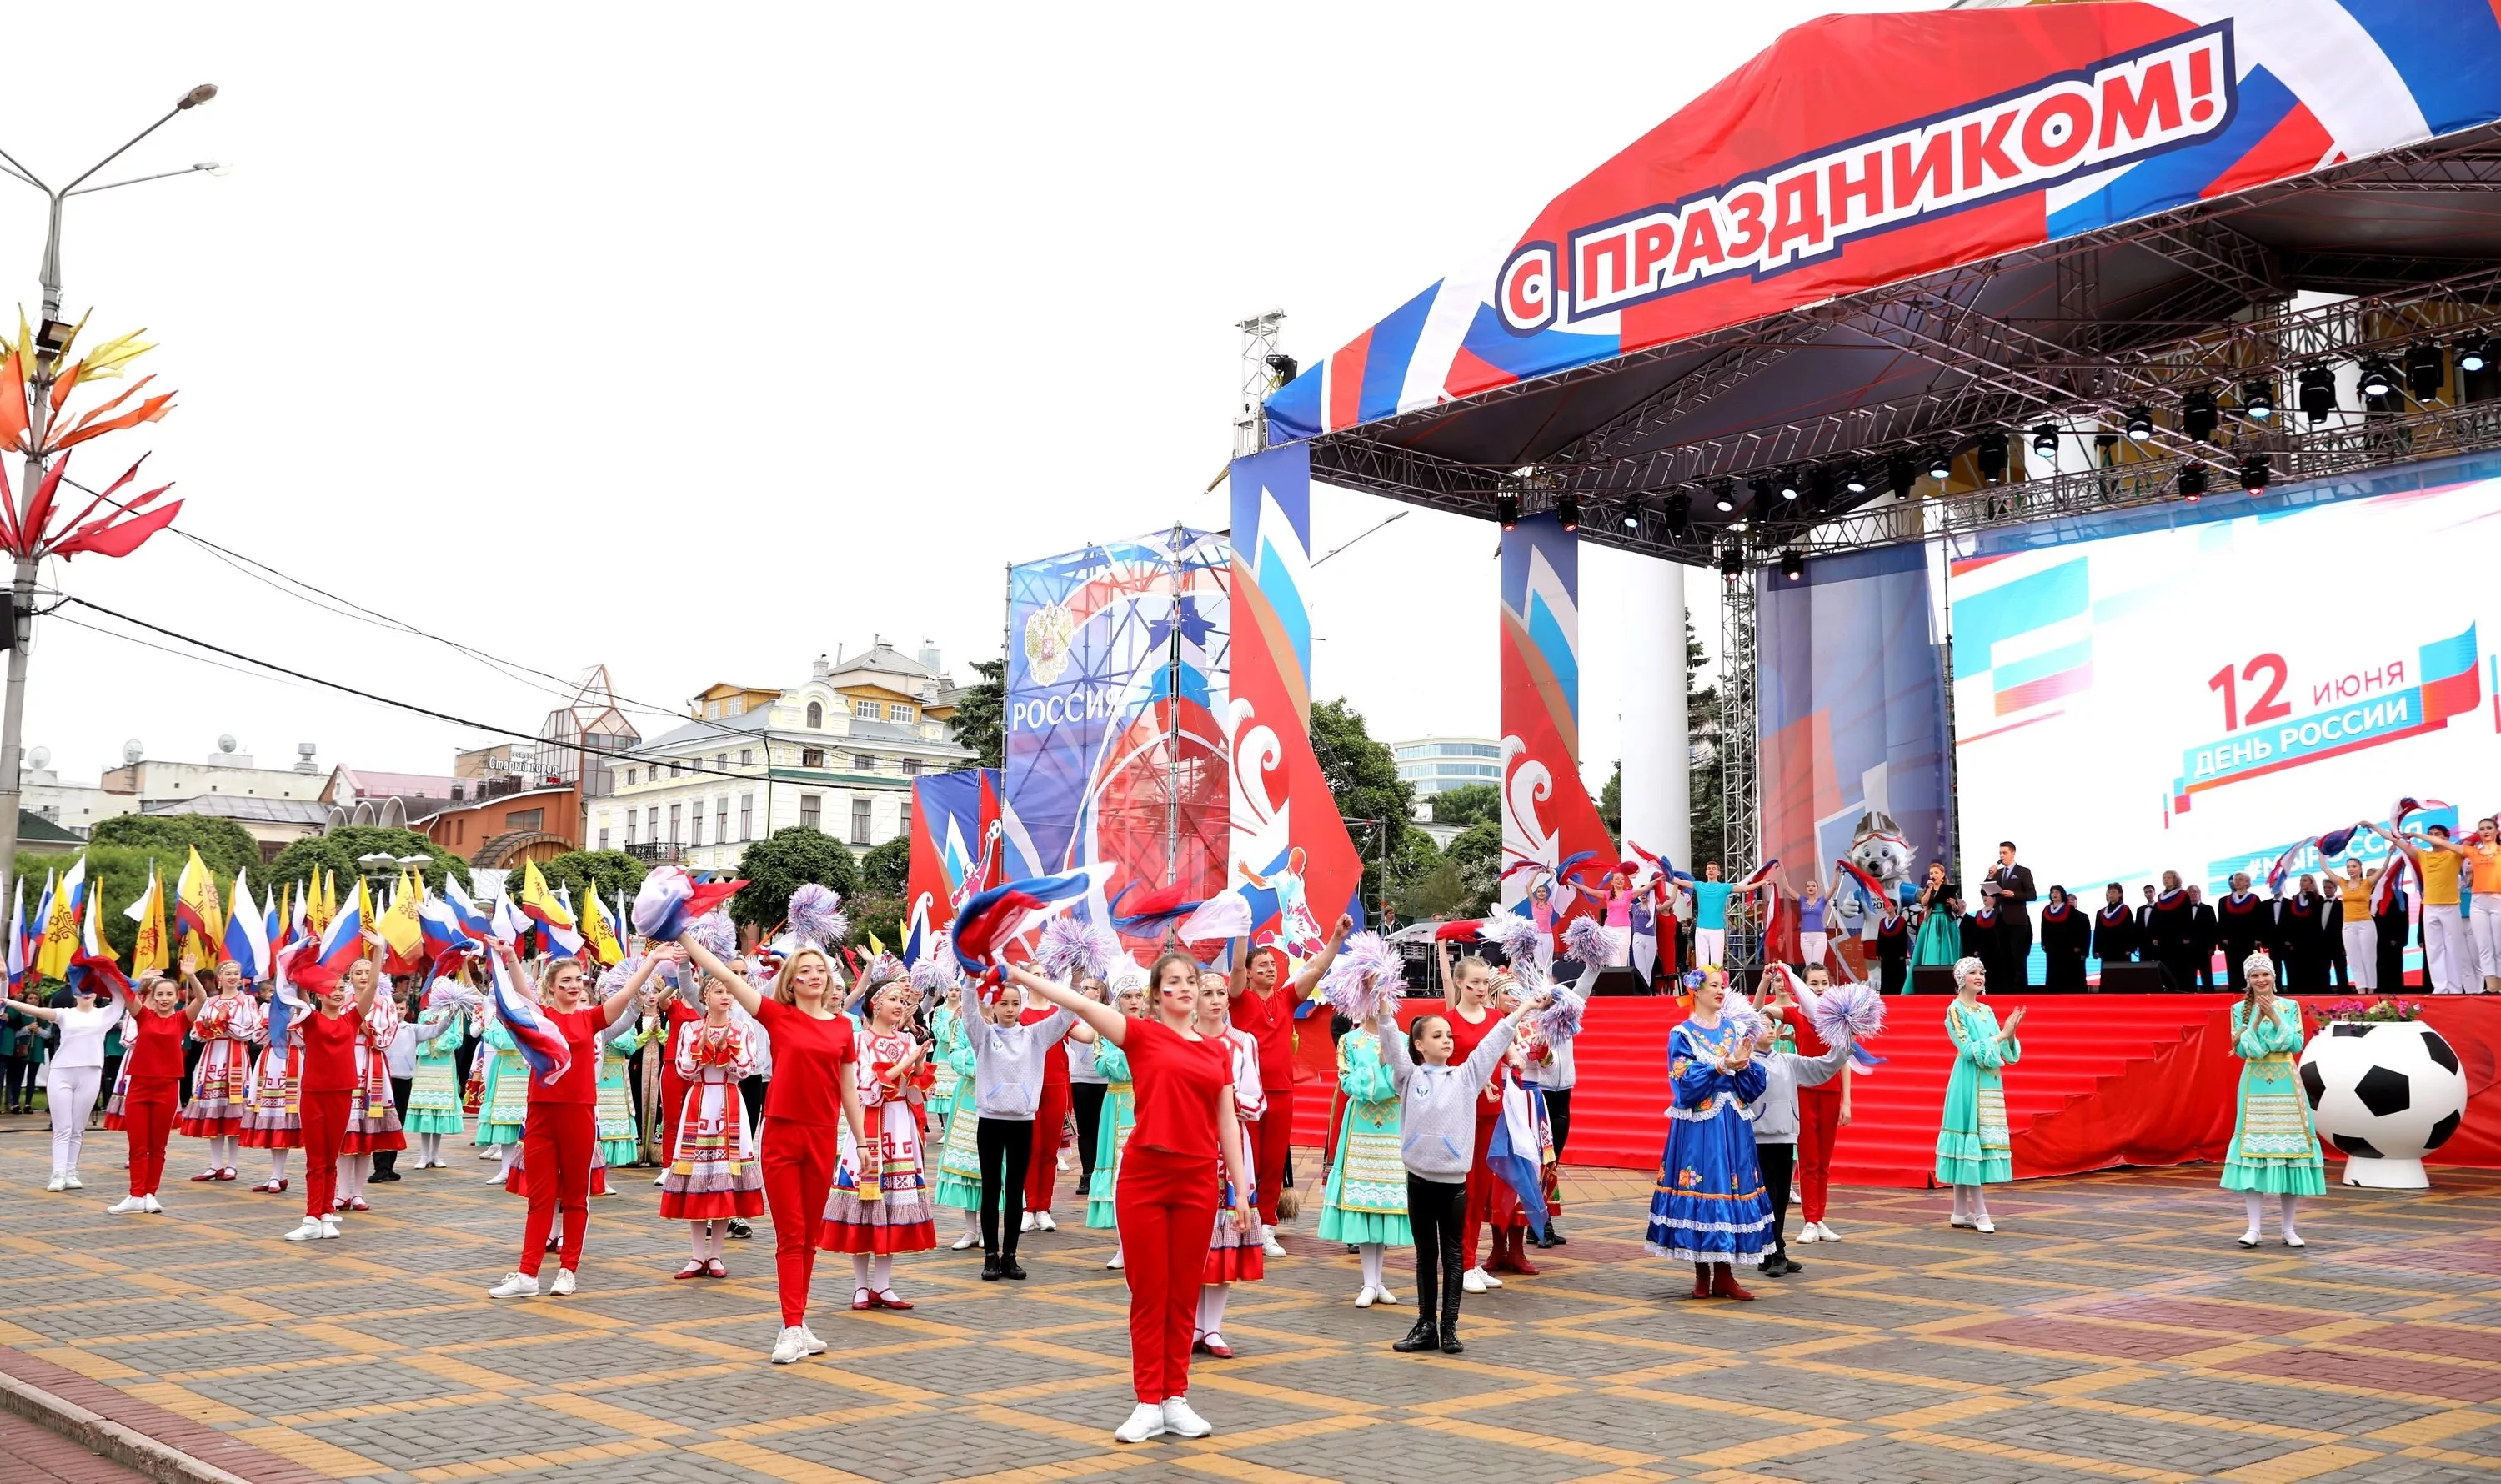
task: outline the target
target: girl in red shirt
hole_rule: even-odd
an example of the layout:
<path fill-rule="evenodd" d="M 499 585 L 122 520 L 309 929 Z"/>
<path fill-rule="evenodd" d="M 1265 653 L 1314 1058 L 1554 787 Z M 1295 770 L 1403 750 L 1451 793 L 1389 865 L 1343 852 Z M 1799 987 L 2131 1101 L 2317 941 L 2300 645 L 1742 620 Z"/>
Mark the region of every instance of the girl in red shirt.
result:
<path fill-rule="evenodd" d="M 531 1071 L 522 1145 L 528 1205 L 518 1265 L 513 1273 L 489 1290 L 490 1298 L 534 1297 L 539 1293 L 538 1276 L 559 1208 L 563 1214 L 558 1271 L 549 1291 L 557 1296 L 573 1295 L 586 1227 L 588 1191 L 596 1153 L 596 1100 L 601 1033 L 626 1014 L 640 995 L 640 975 L 621 986 L 604 1001 L 584 1002 L 592 981 L 579 959 L 549 960 L 540 969 L 537 997 L 544 1017 L 571 1050 L 571 1063 L 551 1082 Z M 512 944 L 498 940 L 492 944 L 516 986 L 528 982 Z"/>
<path fill-rule="evenodd" d="M 1274 945 L 1251 950 L 1246 941 L 1237 942 L 1236 968 L 1227 987 L 1232 1027 L 1256 1040 L 1262 1095 L 1268 1112 L 1252 1125 L 1254 1176 L 1261 1228 L 1256 1236 L 1265 1256 L 1283 1257 L 1285 1251 L 1275 1240 L 1277 1202 L 1289 1154 L 1295 1100 L 1293 1077 L 1295 1012 L 1333 964 L 1353 926 L 1351 916 L 1342 914 L 1323 948 L 1289 977 L 1284 953 Z"/>
<path fill-rule="evenodd" d="M 1130 1293 L 1130 1334 L 1136 1408 L 1114 1434 L 1117 1442 L 1139 1442 L 1166 1433 L 1198 1438 L 1213 1431 L 1187 1402 L 1186 1386 L 1194 1319 L 1222 1176 L 1237 1195 L 1227 1218 L 1237 1230 L 1248 1231 L 1256 1217 L 1247 1199 L 1252 1181 L 1236 1114 L 1231 1059 L 1226 1043 L 1202 1036 L 1192 1025 L 1199 995 L 1199 965 L 1185 954 L 1166 954 L 1150 971 L 1151 1017 L 1134 1019 L 1022 967 L 1005 971 L 1027 991 L 1070 1011 L 1123 1053 L 1130 1063 L 1136 1098 L 1135 1123 L 1117 1176 L 1116 1204 Z"/>
<path fill-rule="evenodd" d="M 316 995 L 311 1009 L 295 1013 L 291 1025 L 301 1036 L 302 1053 L 299 1099 L 307 1182 L 305 1218 L 284 1239 L 301 1242 L 340 1236 L 334 1207 L 338 1182 L 338 1166 L 357 1080 L 352 1046 L 371 1010 L 378 976 L 368 973 L 335 979 Z"/>
<path fill-rule="evenodd" d="M 827 1349 L 805 1323 L 819 1224 L 827 1208 L 844 1130 L 856 1144 L 863 1143 L 862 1108 L 851 1068 L 858 1059 L 850 1022 L 840 1011 L 840 990 L 830 959 L 814 946 L 794 951 L 772 981 L 773 997 L 767 1000 L 745 976 L 722 962 L 690 933 L 680 940 L 689 959 L 754 1017 L 770 1041 L 774 1074 L 767 1084 L 760 1158 L 766 1203 L 775 1231 L 777 1275 L 784 1327 L 770 1354 L 773 1364 L 786 1365 Z"/>

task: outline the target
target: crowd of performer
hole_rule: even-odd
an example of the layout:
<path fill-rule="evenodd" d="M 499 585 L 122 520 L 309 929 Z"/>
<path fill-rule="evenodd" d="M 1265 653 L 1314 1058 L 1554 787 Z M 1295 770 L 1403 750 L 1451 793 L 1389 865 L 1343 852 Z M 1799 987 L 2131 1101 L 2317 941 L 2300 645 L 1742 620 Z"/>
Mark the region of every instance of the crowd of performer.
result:
<path fill-rule="evenodd" d="M 156 1215 L 172 1131 L 207 1141 L 201 1181 L 235 1182 L 244 1146 L 270 1152 L 265 1193 L 287 1195 L 290 1154 L 302 1150 L 303 1216 L 283 1235 L 297 1243 L 341 1239 L 416 1138 L 415 1169 L 445 1168 L 445 1143 L 467 1131 L 524 1203 L 513 1270 L 487 1292 L 502 1300 L 579 1292 L 591 1204 L 641 1153 L 625 1061 L 648 1046 L 665 1067 L 657 1214 L 689 1230 L 682 1281 L 727 1277 L 723 1239 L 769 1215 L 782 1321 L 769 1360 L 788 1366 L 830 1349 L 811 1322 L 817 1253 L 848 1255 L 851 1310 L 914 1308 L 895 1260 L 939 1248 L 939 1206 L 961 1212 L 951 1251 L 979 1250 L 982 1281 L 1026 1281 L 1019 1237 L 1053 1231 L 1064 1130 L 1078 1130 L 1076 1222 L 1112 1232 L 1129 1295 L 1134 1410 L 1115 1431 L 1123 1442 L 1210 1432 L 1187 1397 L 1192 1358 L 1230 1359 L 1226 1299 L 1287 1252 L 1276 1239 L 1297 1098 L 1295 1036 L 1328 1030 L 1336 1070 L 1316 1234 L 1357 1258 L 1356 1308 L 1401 1305 L 1387 1257 L 1413 1251 L 1417 1316 L 1393 1350 L 1459 1355 L 1461 1300 L 1538 1273 L 1528 1250 L 1565 1246 L 1555 1173 L 1569 1137 L 1574 1044 L 1595 978 L 1621 955 L 1620 929 L 1592 917 L 1556 933 L 1504 914 L 1485 929 L 1505 965 L 1444 946 L 1445 1001 L 1421 1014 L 1403 1004 L 1397 955 L 1342 918 L 1304 959 L 1236 941 L 1220 970 L 1183 951 L 1140 964 L 1117 948 L 1007 962 L 975 977 L 942 948 L 908 965 L 883 954 L 847 974 L 828 945 L 794 935 L 738 952 L 725 921 L 652 937 L 605 972 L 576 957 L 525 961 L 501 939 L 405 979 L 379 971 L 380 947 L 301 994 L 259 992 L 231 961 L 98 989 L 92 974 L 58 1006 L 7 1001 L 18 1035 L 42 1025 L 59 1037 L 48 1083 L 54 1131 L 51 1191 L 78 1190 L 84 1125 L 97 1096 L 127 1145 L 127 1191 L 113 1213 Z M 1645 1238 L 1651 1254 L 1691 1265 L 1695 1299 L 1751 1300 L 1743 1277 L 1790 1275 L 1789 1204 L 1800 1200 L 1799 1241 L 1840 1241 L 1825 1212 L 1833 1147 L 1850 1118 L 1851 1064 L 1884 1025 L 1884 999 L 1865 985 L 1836 984 L 1820 957 L 1771 971 L 1751 1000 L 1706 965 L 1664 1050 L 1674 1098 Z M 2254 1246 L 2266 1196 L 2277 1197 L 2281 1239 L 2299 1247 L 2292 1202 L 2324 1190 L 2320 1152 L 2292 1070 L 2302 1026 L 2268 955 L 2251 954 L 2231 1031 L 2246 1067 L 2223 1187 L 2245 1192 Z M 1985 1002 L 1991 962 L 1963 955 L 1941 1028 L 1957 1058 L 1940 1119 L 1934 1179 L 1952 1190 L 1951 1226 L 1993 1232 L 1984 1188 L 2012 1178 L 2003 1079 L 2021 1060 L 2020 1009 L 2000 1022 Z M 1548 981 L 1553 960 L 1584 965 L 1572 984 Z M 124 1050 L 109 1080 L 102 1048 L 117 1034 Z M 456 1052 L 484 1037 L 468 1077 Z"/>

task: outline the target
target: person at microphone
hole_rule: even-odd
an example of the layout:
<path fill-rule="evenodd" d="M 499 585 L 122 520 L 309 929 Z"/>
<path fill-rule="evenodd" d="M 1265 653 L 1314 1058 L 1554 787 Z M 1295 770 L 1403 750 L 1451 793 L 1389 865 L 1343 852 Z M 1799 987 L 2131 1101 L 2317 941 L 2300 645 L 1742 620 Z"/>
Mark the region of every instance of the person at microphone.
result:
<path fill-rule="evenodd" d="M 1996 908 L 1997 953 L 1990 968 L 1996 970 L 2000 991 L 2020 991 L 2029 983 L 2029 960 L 2034 940 L 2029 905 L 2037 896 L 2030 869 L 2017 862 L 2017 846 L 2009 839 L 1999 843 L 1999 862 L 1983 882 L 1984 900 Z"/>

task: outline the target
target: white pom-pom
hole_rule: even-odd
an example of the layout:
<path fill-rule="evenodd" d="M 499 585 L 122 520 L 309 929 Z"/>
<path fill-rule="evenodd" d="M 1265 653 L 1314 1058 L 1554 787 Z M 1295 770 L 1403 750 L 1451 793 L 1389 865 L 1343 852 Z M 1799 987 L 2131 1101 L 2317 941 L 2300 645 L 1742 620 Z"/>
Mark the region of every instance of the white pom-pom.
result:
<path fill-rule="evenodd" d="M 1584 1017 L 1584 1007 L 1578 995 L 1567 993 L 1557 993 L 1549 1006 L 1535 1015 L 1532 1020 L 1540 1035 L 1549 1045 L 1559 1045 L 1580 1034 Z"/>
<path fill-rule="evenodd" d="M 1845 1037 L 1860 1043 L 1882 1032 L 1886 1012 L 1883 995 L 1872 986 L 1864 984 L 1845 984 L 1832 987 L 1823 993 L 1810 1017 L 1817 1030 L 1829 1045 Z"/>
<path fill-rule="evenodd" d="M 1612 945 L 1609 931 L 1596 917 L 1584 915 L 1572 919 L 1563 931 L 1564 956 L 1586 966 L 1607 962 Z"/>
<path fill-rule="evenodd" d="M 926 954 L 911 967 L 910 978 L 915 987 L 929 995 L 943 994 L 958 981 L 960 973 L 950 955 L 942 949 Z"/>
<path fill-rule="evenodd" d="M 831 889 L 817 883 L 804 883 L 794 892 L 785 914 L 791 930 L 802 943 L 824 950 L 836 948 L 847 940 L 850 928 L 847 917 L 840 909 L 841 895 Z"/>
<path fill-rule="evenodd" d="M 724 911 L 716 910 L 692 921 L 687 928 L 701 946 L 724 962 L 736 957 L 738 951 L 737 928 Z"/>
<path fill-rule="evenodd" d="M 1514 965 L 1532 958 L 1538 942 L 1545 934 L 1530 918 L 1514 913 L 1504 912 L 1486 920 L 1479 928 L 1479 938 L 1495 945 Z"/>
<path fill-rule="evenodd" d="M 1090 926 L 1065 914 L 1051 919 L 1045 924 L 1039 938 L 1037 961 L 1048 976 L 1056 979 L 1068 979 L 1080 968 L 1092 970 L 1101 954 Z"/>
<path fill-rule="evenodd" d="M 597 997 L 603 1000 L 622 988 L 634 969 L 639 966 L 639 957 L 625 960 L 602 972 L 597 981 Z"/>
<path fill-rule="evenodd" d="M 1731 994 L 1723 1002 L 1720 1012 L 1721 1026 L 1732 1033 L 1735 1041 L 1750 1042 L 1760 1033 L 1765 1024 L 1764 1019 L 1745 997 Z"/>
<path fill-rule="evenodd" d="M 1403 961 L 1397 951 L 1379 934 L 1368 932 L 1350 936 L 1318 987 L 1318 996 L 1339 1013 L 1361 1026 L 1377 1020 L 1382 1007 L 1403 997 Z"/>

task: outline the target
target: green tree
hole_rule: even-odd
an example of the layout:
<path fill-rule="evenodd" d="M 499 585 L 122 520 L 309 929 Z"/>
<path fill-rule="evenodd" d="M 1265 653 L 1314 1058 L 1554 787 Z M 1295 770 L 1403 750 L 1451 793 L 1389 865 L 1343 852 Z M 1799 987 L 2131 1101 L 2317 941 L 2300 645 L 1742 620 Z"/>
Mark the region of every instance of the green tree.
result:
<path fill-rule="evenodd" d="M 105 939 L 127 970 L 135 943 L 137 925 L 124 916 L 124 910 L 144 893 L 151 859 L 155 861 L 166 894 L 165 917 L 169 932 L 175 928 L 172 894 L 179 860 L 170 869 L 160 854 L 132 845 L 90 845 L 83 851 L 50 851 L 21 853 L 17 861 L 24 886 L 30 932 L 36 929 L 31 918 L 38 909 L 48 871 L 56 878 L 66 873 L 83 853 L 85 858 L 87 889 L 99 909 L 97 922 Z M 217 883 L 221 904 L 231 890 L 231 877 L 221 872 Z M 257 899 L 268 883 L 256 881 L 250 885 Z"/>
<path fill-rule="evenodd" d="M 830 887 L 848 899 L 860 890 L 859 862 L 850 848 L 816 828 L 792 825 L 748 845 L 742 853 L 736 874 L 750 884 L 731 898 L 729 909 L 733 922 L 767 931 L 784 922 L 791 896 L 801 885 L 813 882 Z"/>
<path fill-rule="evenodd" d="M 1402 858 L 1415 808 L 1413 785 L 1400 777 L 1390 750 L 1370 737 L 1364 718 L 1341 697 L 1312 705 L 1310 731 L 1314 749 L 1341 815 L 1364 860 L 1362 898 L 1369 910 L 1376 910 L 1383 897 L 1383 863 Z"/>
<path fill-rule="evenodd" d="M 585 896 L 593 891 L 613 904 L 621 894 L 629 905 L 649 868 L 646 863 L 620 851 L 576 851 L 562 854 L 542 864 L 539 869 L 551 890 L 567 888 L 578 914 L 585 909 Z"/>
<path fill-rule="evenodd" d="M 98 821 L 89 833 L 90 845 L 127 847 L 154 855 L 160 862 L 160 874 L 169 878 L 178 873 L 191 849 L 197 847 L 204 864 L 223 880 L 246 868 L 260 869 L 263 859 L 257 842 L 240 824 L 224 819 L 196 815 L 130 814 Z"/>
<path fill-rule="evenodd" d="M 974 766 L 1002 768 L 1004 754 L 1004 659 L 973 662 L 972 668 L 982 679 L 956 695 L 956 710 L 950 722 L 955 741 L 975 752 Z"/>
<path fill-rule="evenodd" d="M 266 867 L 270 882 L 306 882 L 327 869 L 345 893 L 364 871 L 357 860 L 369 854 L 385 853 L 395 857 L 424 855 L 429 861 L 419 869 L 427 888 L 438 890 L 448 874 L 467 889 L 473 880 L 468 862 L 423 835 L 398 826 L 348 826 L 288 844 Z"/>
<path fill-rule="evenodd" d="M 1621 763 L 1617 761 L 1597 801 L 1598 811 L 1610 833 L 1620 839 L 1622 834 L 1621 816 L 1621 793 L 1622 774 Z"/>
<path fill-rule="evenodd" d="M 886 951 L 899 952 L 904 938 L 902 896 L 865 888 L 858 896 L 848 898 L 844 904 L 850 925 L 850 945 L 867 951 L 872 934 Z"/>
<path fill-rule="evenodd" d="M 1474 784 L 1451 789 L 1430 796 L 1432 823 L 1439 825 L 1470 825 L 1500 821 L 1499 790 L 1493 784 Z"/>
<path fill-rule="evenodd" d="M 1465 894 L 1460 905 L 1449 916 L 1482 917 L 1489 913 L 1498 889 L 1503 848 L 1501 826 L 1493 821 L 1474 825 L 1453 839 L 1443 855 L 1452 867 Z"/>
<path fill-rule="evenodd" d="M 866 852 L 859 859 L 861 887 L 865 893 L 901 897 L 906 891 L 911 859 L 911 840 L 907 834 L 897 836 Z"/>

